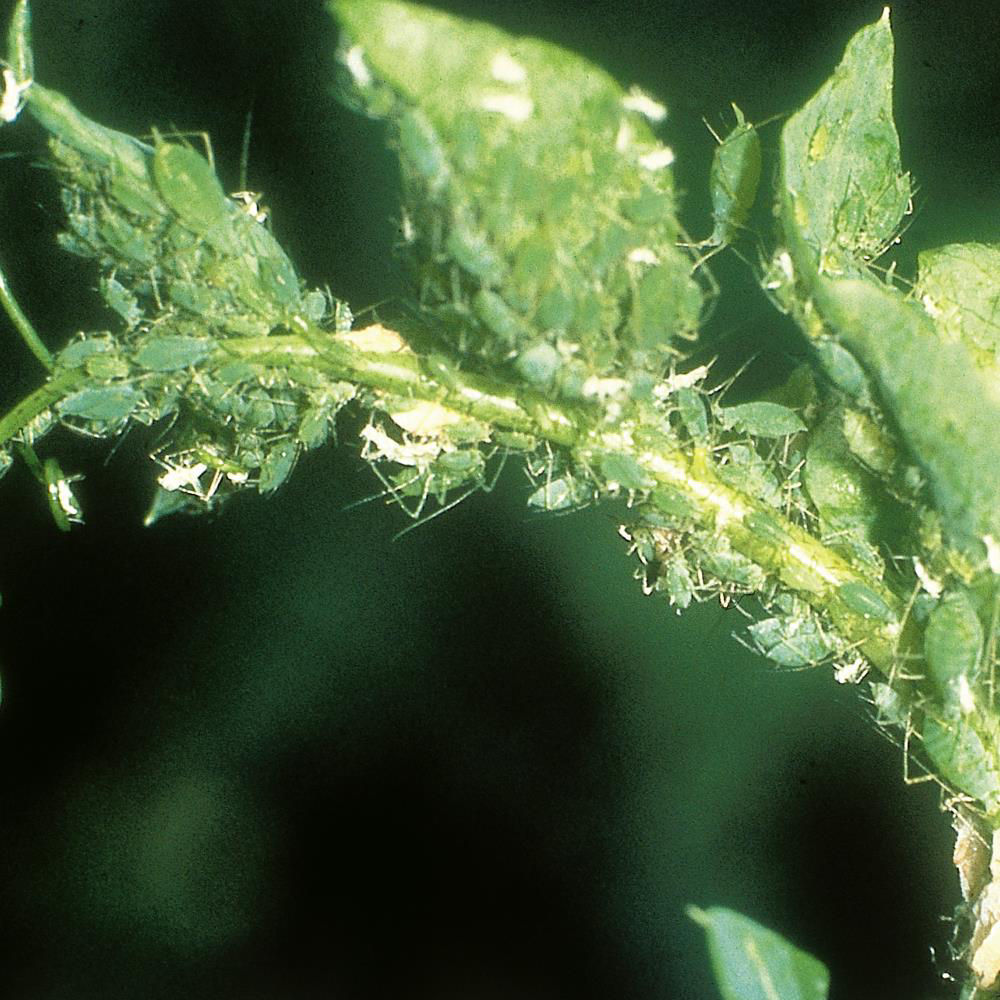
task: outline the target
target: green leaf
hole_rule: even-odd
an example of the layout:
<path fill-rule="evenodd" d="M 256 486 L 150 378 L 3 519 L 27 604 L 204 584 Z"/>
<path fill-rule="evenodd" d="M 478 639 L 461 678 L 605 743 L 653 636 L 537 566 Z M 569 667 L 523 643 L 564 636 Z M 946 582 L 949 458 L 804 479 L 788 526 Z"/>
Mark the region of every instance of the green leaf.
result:
<path fill-rule="evenodd" d="M 690 907 L 687 914 L 705 929 L 713 969 L 723 1000 L 826 1000 L 829 986 L 829 975 L 825 966 L 815 958 L 795 947 L 779 935 L 743 915 L 722 907 L 712 907 L 706 910 Z"/>
<path fill-rule="evenodd" d="M 923 252 L 918 255 L 919 276 L 914 292 L 933 319 L 942 339 L 962 342 L 974 350 L 983 352 L 982 364 L 991 366 L 997 379 L 997 365 L 1000 358 L 1000 246 L 971 243 L 954 244 Z"/>
<path fill-rule="evenodd" d="M 518 359 L 515 369 L 524 380 L 570 398 L 590 375 L 660 373 L 677 340 L 697 328 L 703 295 L 690 273 L 690 262 L 679 249 L 670 150 L 660 144 L 651 127 L 666 111 L 645 95 L 625 91 L 606 72 L 579 56 L 541 40 L 515 37 L 493 27 L 413 4 L 381 0 L 335 0 L 329 5 L 343 27 L 343 58 L 356 97 L 371 113 L 390 118 L 405 182 L 409 258 L 417 273 L 423 304 L 439 333 L 452 339 L 452 348 L 496 365 Z"/>
<path fill-rule="evenodd" d="M 781 136 L 781 220 L 801 268 L 801 253 L 808 253 L 826 269 L 842 269 L 850 258 L 874 258 L 893 240 L 911 199 L 909 179 L 901 170 L 898 138 L 892 118 L 892 78 L 893 42 L 887 7 L 878 22 L 862 29 L 850 41 L 838 69 L 809 102 L 786 123 Z"/>
<path fill-rule="evenodd" d="M 816 299 L 826 319 L 875 380 L 882 401 L 918 462 L 926 471 L 935 504 L 953 537 L 969 542 L 1000 533 L 1000 513 L 997 508 L 1000 480 L 1000 383 L 987 378 L 962 343 L 941 341 L 931 319 L 912 301 L 888 286 L 856 279 L 816 280 Z"/>
<path fill-rule="evenodd" d="M 720 407 L 717 412 L 720 420 L 726 429 L 738 429 L 759 437 L 782 437 L 805 430 L 806 426 L 794 410 L 776 403 L 759 401 L 728 407 Z"/>

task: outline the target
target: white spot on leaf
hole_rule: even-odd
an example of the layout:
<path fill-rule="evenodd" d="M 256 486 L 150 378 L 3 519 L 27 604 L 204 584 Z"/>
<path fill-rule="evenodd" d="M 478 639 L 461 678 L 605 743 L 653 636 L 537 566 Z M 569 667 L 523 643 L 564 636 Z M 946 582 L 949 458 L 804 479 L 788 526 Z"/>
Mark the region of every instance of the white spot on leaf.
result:
<path fill-rule="evenodd" d="M 527 78 L 527 73 L 523 66 L 514 59 L 509 53 L 502 51 L 496 54 L 491 62 L 490 71 L 493 78 L 500 82 L 513 85 L 524 83 Z"/>
<path fill-rule="evenodd" d="M 529 97 L 512 94 L 487 94 L 481 99 L 480 106 L 485 111 L 503 115 L 513 121 L 518 122 L 526 121 L 533 114 L 534 108 L 533 102 Z"/>
<path fill-rule="evenodd" d="M 670 147 L 660 146 L 645 154 L 639 157 L 639 163 L 645 170 L 656 171 L 664 169 L 672 164 L 675 159 L 675 155 Z"/>
<path fill-rule="evenodd" d="M 622 99 L 622 105 L 626 110 L 638 113 L 654 123 L 659 123 L 667 117 L 667 107 L 643 92 L 638 87 L 634 87 Z"/>

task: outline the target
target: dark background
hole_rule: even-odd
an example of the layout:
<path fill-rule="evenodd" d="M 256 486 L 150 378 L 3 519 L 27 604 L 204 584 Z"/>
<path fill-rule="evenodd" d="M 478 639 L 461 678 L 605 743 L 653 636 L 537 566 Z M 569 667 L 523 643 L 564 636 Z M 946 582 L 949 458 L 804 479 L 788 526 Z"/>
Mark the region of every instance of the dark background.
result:
<path fill-rule="evenodd" d="M 349 442 L 307 456 L 276 498 L 238 498 L 217 517 L 140 527 L 155 476 L 140 433 L 115 450 L 57 432 L 43 446 L 78 473 L 89 523 L 64 537 L 54 529 L 38 486 L 18 467 L 0 485 L 0 677 L 0 996 L 15 998 L 474 998 L 480 1000 L 715 998 L 701 931 L 683 915 L 686 903 L 730 905 L 775 928 L 829 963 L 833 1000 L 952 997 L 927 949 L 944 952 L 957 895 L 948 824 L 932 785 L 903 786 L 901 752 L 875 732 L 860 692 L 838 687 L 827 669 L 779 675 L 731 638 L 744 619 L 710 604 L 677 618 L 666 603 L 641 596 L 610 509 L 546 518 L 526 511 L 527 482 L 512 462 L 495 490 L 394 541 L 406 518 L 380 501 L 345 509 L 378 487 Z M 309 283 L 389 315 L 402 290 L 389 257 L 399 182 L 379 124 L 351 117 L 330 95 L 336 30 L 318 3 L 35 0 L 36 76 L 105 124 L 143 135 L 153 126 L 209 131 L 226 188 L 236 189 L 244 112 L 255 107 L 249 186 L 265 193 L 275 231 Z M 666 100 L 689 230 L 708 231 L 706 181 L 713 143 L 701 120 L 722 124 L 734 99 L 753 121 L 798 107 L 832 71 L 850 34 L 879 16 L 879 3 L 633 3 L 507 2 L 445 5 L 566 44 Z M 918 210 L 901 252 L 958 239 L 996 238 L 1000 120 L 997 5 L 897 3 L 892 10 L 897 44 L 897 113 L 906 164 L 919 181 Z M 26 310 L 54 348 L 76 329 L 105 326 L 92 267 L 53 249 L 60 216 L 53 178 L 32 164 L 41 136 L 27 118 L 0 133 L 0 171 L 0 259 Z M 796 343 L 735 260 L 715 259 L 729 289 L 708 333 L 736 357 L 759 350 L 761 379 Z M 3 409 L 38 384 L 42 373 L 4 322 L 0 390 Z"/>

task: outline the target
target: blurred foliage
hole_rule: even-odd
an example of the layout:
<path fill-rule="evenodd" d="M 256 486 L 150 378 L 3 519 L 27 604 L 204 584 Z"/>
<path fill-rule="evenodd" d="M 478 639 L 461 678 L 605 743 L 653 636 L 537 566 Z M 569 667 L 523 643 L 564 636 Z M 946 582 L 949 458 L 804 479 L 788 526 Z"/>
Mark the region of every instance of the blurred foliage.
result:
<path fill-rule="evenodd" d="M 6 966 L 15 995 L 127 995 L 222 994 L 209 980 L 225 976 L 235 995 L 383 995 L 387 985 L 438 997 L 453 989 L 588 995 L 710 995 L 698 937 L 680 918 L 682 902 L 716 899 L 759 916 L 828 960 L 846 996 L 912 994 L 933 976 L 912 964 L 913 942 L 934 940 L 934 912 L 947 892 L 927 879 L 926 856 L 944 856 L 941 831 L 916 814 L 918 801 L 933 813 L 932 791 L 896 791 L 898 763 L 819 674 L 773 677 L 733 647 L 733 618 L 708 607 L 667 629 L 662 606 L 640 603 L 601 513 L 525 526 L 522 484 L 505 480 L 490 499 L 388 545 L 395 522 L 379 505 L 346 514 L 340 508 L 371 488 L 344 456 L 315 458 L 276 500 L 238 505 L 219 523 L 135 532 L 143 500 L 117 461 L 77 489 L 120 499 L 104 505 L 89 535 L 53 547 L 24 488 L 6 515 L 25 530 L 4 540 L 4 610 L 18 625 L 1 650 L 10 684 L 2 737 L 12 760 L 37 747 L 31 773 L 6 777 L 4 822 L 20 865 L 7 898 L 23 961 Z M 378 154 L 377 126 L 348 122 L 324 94 L 329 66 L 315 68 L 316 38 L 334 39 L 320 12 L 277 18 L 269 8 L 130 5 L 128 17 L 110 4 L 37 13 L 40 77 L 91 102 L 89 113 L 140 134 L 155 120 L 210 129 L 218 161 L 234 178 L 243 113 L 257 92 L 251 166 L 304 273 L 355 303 L 394 294 L 387 272 L 391 206 L 392 166 Z M 723 6 L 693 21 L 681 8 L 600 12 L 590 20 L 534 5 L 502 16 L 601 58 L 615 76 L 637 77 L 682 110 L 671 143 L 701 135 L 698 115 L 735 97 L 751 112 L 795 105 L 826 75 L 815 47 L 875 17 L 877 9 L 776 10 L 759 23 Z M 27 254 L 14 268 L 32 316 L 50 330 L 77 307 L 80 267 L 13 236 Z M 52 189 L 40 174 L 18 191 L 11 233 L 52 229 L 22 190 Z M 846 876 L 871 884 L 898 867 L 891 900 L 862 905 Z M 815 65 L 817 77 L 792 93 L 799 74 L 777 83 L 774 67 Z M 916 45 L 904 70 L 940 85 L 947 72 L 922 69 Z M 928 187 L 929 213 L 947 171 L 916 171 Z M 895 958 L 878 930 L 890 919 L 904 945 Z M 92 452 L 78 444 L 66 469 L 93 464 Z M 814 839 L 838 843 L 837 857 L 815 856 Z M 66 641 L 52 639 L 53 607 L 65 621 Z M 934 58 L 954 59 L 935 25 Z M 317 158 L 317 148 L 350 148 L 351 156 Z M 901 894 L 925 891 L 924 909 Z"/>

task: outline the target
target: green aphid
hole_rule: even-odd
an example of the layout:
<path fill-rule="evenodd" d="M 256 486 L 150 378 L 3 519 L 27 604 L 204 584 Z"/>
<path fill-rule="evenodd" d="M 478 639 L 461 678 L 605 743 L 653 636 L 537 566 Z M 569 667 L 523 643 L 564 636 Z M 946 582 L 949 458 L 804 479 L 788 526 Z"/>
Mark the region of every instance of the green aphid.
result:
<path fill-rule="evenodd" d="M 135 326 L 143 314 L 138 306 L 136 296 L 114 278 L 107 275 L 101 279 L 101 291 L 107 305 L 122 318 L 130 328 Z"/>
<path fill-rule="evenodd" d="M 258 492 L 262 494 L 274 492 L 285 482 L 292 470 L 298 456 L 298 443 L 291 440 L 284 440 L 269 449 L 260 468 L 258 484 Z"/>
<path fill-rule="evenodd" d="M 876 591 L 859 581 L 850 581 L 838 586 L 837 593 L 843 604 L 851 611 L 864 617 L 876 620 L 890 625 L 898 620 L 892 608 Z"/>
<path fill-rule="evenodd" d="M 168 372 L 194 367 L 208 355 L 214 346 L 210 340 L 185 337 L 162 336 L 152 337 L 145 341 L 135 355 L 136 364 L 149 371 Z"/>
<path fill-rule="evenodd" d="M 762 653 L 782 668 L 797 668 L 817 665 L 834 653 L 834 646 L 814 618 L 808 615 L 789 615 L 764 619 L 750 626 L 748 632 Z"/>
<path fill-rule="evenodd" d="M 58 354 L 58 366 L 65 368 L 76 368 L 84 365 L 96 355 L 112 353 L 115 348 L 115 341 L 108 335 L 93 335 L 73 341 Z"/>
<path fill-rule="evenodd" d="M 707 245 L 721 247 L 732 243 L 747 222 L 756 197 L 761 171 L 761 148 L 759 136 L 753 124 L 747 122 L 741 108 L 732 104 L 738 122 L 723 140 L 716 136 L 719 145 L 714 154 L 710 175 L 710 188 L 714 226 L 713 231 L 707 241 Z"/>
<path fill-rule="evenodd" d="M 674 397 L 683 426 L 689 436 L 695 443 L 702 444 L 708 442 L 709 432 L 708 418 L 705 401 L 703 394 L 690 387 L 682 387 L 675 392 Z"/>
<path fill-rule="evenodd" d="M 530 495 L 527 502 L 530 507 L 539 508 L 546 511 L 567 511 L 585 504 L 590 498 L 589 491 L 580 485 L 574 477 L 567 474 L 560 477 L 549 480 Z"/>
<path fill-rule="evenodd" d="M 486 234 L 469 219 L 464 212 L 457 212 L 445 242 L 445 250 L 462 270 L 485 285 L 496 285 L 504 278 L 505 269 L 502 259 L 490 242 Z"/>
<path fill-rule="evenodd" d="M 520 316 L 510 308 L 501 296 L 487 289 L 481 289 L 476 295 L 473 301 L 473 308 L 478 319 L 506 346 L 511 347 L 517 344 L 525 334 L 525 325 Z"/>
<path fill-rule="evenodd" d="M 720 407 L 717 412 L 722 425 L 727 429 L 738 429 L 755 436 L 779 438 L 804 431 L 807 427 L 793 409 L 765 400 L 727 407 Z"/>
<path fill-rule="evenodd" d="M 984 629 L 968 595 L 964 590 L 958 590 L 944 596 L 930 613 L 924 636 L 924 653 L 929 673 L 942 694 L 948 698 L 961 698 L 963 692 L 968 692 L 979 674 L 984 640 Z"/>
<path fill-rule="evenodd" d="M 890 437 L 867 413 L 849 409 L 844 411 L 842 426 L 844 439 L 853 455 L 870 468 L 880 473 L 888 473 L 897 459 L 897 450 Z"/>
<path fill-rule="evenodd" d="M 485 458 L 479 450 L 474 448 L 463 448 L 443 453 L 432 463 L 433 485 L 438 494 L 443 497 L 449 490 L 460 487 L 470 482 L 482 482 L 485 471 Z"/>
<path fill-rule="evenodd" d="M 631 491 L 642 491 L 651 489 L 655 485 L 655 481 L 650 477 L 634 459 L 627 455 L 616 453 L 605 453 L 600 460 L 600 471 L 609 490 L 614 487 Z"/>
<path fill-rule="evenodd" d="M 726 449 L 726 461 L 718 466 L 717 473 L 722 481 L 740 491 L 763 501 L 772 507 L 779 508 L 785 501 L 777 478 L 768 466 L 753 448 L 742 444 L 731 444 Z"/>
<path fill-rule="evenodd" d="M 134 389 L 121 386 L 110 386 L 106 387 L 84 389 L 65 398 L 58 404 L 57 409 L 62 417 L 74 417 L 101 424 L 115 425 L 126 419 L 140 403 L 142 395 Z"/>
<path fill-rule="evenodd" d="M 194 232 L 203 236 L 220 249 L 232 252 L 235 248 L 230 223 L 235 208 L 227 197 L 213 169 L 205 158 L 186 146 L 169 142 L 157 137 L 153 161 L 153 175 L 160 194 L 179 219 Z"/>
<path fill-rule="evenodd" d="M 659 587 L 666 590 L 670 603 L 682 610 L 688 608 L 694 598 L 695 586 L 687 561 L 681 553 L 674 553 L 667 558 L 662 567 L 658 581 Z"/>
<path fill-rule="evenodd" d="M 925 716 L 921 734 L 924 749 L 938 769 L 943 779 L 982 803 L 989 818 L 994 820 L 1000 812 L 1000 773 L 993 764 L 993 753 L 988 750 L 979 734 L 963 716 L 961 708 L 956 705 L 951 707 L 939 718 L 929 713 Z"/>
<path fill-rule="evenodd" d="M 228 293 L 207 287 L 201 284 L 185 280 L 174 280 L 168 287 L 168 296 L 172 303 L 198 316 L 219 322 L 228 305 Z"/>
<path fill-rule="evenodd" d="M 724 537 L 704 534 L 695 538 L 693 543 L 702 566 L 711 574 L 728 583 L 752 590 L 760 589 L 766 583 L 766 576 L 762 568 L 756 563 L 742 554 L 731 549 Z"/>
<path fill-rule="evenodd" d="M 249 272 L 253 269 L 249 262 L 256 261 L 256 268 L 263 290 L 272 301 L 287 310 L 300 308 L 301 288 L 298 276 L 290 260 L 278 242 L 266 227 L 247 218 L 246 241 L 250 257 L 246 258 Z"/>
<path fill-rule="evenodd" d="M 530 384 L 538 388 L 545 388 L 550 385 L 561 367 L 562 359 L 555 347 L 546 342 L 541 342 L 530 347 L 519 354 L 514 366 L 521 377 Z"/>
<path fill-rule="evenodd" d="M 437 193 L 447 184 L 450 174 L 446 153 L 438 135 L 428 119 L 419 109 L 414 108 L 406 110 L 400 117 L 398 123 L 398 135 L 402 160 L 424 181 L 431 196 Z"/>
<path fill-rule="evenodd" d="M 868 386 L 868 379 L 861 365 L 852 353 L 831 337 L 826 336 L 815 342 L 816 354 L 825 374 L 835 386 L 843 391 L 852 399 L 863 405 L 869 403 L 871 396 Z"/>

